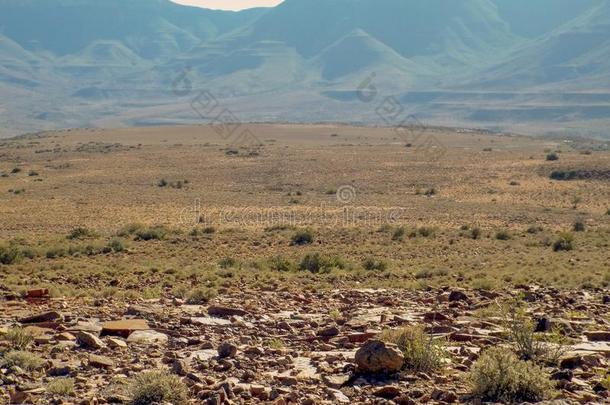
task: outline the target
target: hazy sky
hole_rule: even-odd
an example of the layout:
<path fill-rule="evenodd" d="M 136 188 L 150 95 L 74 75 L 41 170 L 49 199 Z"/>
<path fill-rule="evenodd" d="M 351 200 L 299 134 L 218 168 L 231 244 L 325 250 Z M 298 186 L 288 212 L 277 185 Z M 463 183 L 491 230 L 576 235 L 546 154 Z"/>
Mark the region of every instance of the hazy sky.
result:
<path fill-rule="evenodd" d="M 264 7 L 274 6 L 282 2 L 284 0 L 171 0 L 177 3 L 214 9 L 238 10 L 255 7 L 259 7 L 266 6 Z"/>

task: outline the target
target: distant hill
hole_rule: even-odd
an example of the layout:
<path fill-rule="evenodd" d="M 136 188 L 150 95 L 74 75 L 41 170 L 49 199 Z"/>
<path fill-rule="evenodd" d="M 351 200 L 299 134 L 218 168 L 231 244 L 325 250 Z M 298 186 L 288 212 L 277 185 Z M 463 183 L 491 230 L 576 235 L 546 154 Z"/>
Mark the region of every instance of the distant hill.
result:
<path fill-rule="evenodd" d="M 209 119 L 191 111 L 189 100 L 205 89 L 243 120 L 342 121 L 383 124 L 375 106 L 359 101 L 358 88 L 370 77 L 380 99 L 393 95 L 402 101 L 402 110 L 429 123 L 527 132 L 605 136 L 610 117 L 610 67 L 610 0 L 286 0 L 277 7 L 252 9 L 239 12 L 217 11 L 179 5 L 167 0 L 0 0 L 0 117 L 5 123 L 0 135 L 68 126 L 131 125 L 147 122 L 191 123 Z M 173 91 L 174 82 L 181 78 L 188 83 L 188 92 Z"/>

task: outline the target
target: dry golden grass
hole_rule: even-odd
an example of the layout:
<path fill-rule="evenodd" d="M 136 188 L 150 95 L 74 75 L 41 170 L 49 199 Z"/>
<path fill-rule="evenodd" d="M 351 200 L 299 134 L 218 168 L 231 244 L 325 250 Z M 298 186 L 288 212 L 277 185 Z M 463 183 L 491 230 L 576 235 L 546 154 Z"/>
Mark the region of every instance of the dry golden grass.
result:
<path fill-rule="evenodd" d="M 228 144 L 209 127 L 149 128 L 61 131 L 0 142 L 0 186 L 0 246 L 16 246 L 24 252 L 16 263 L 0 265 L 0 282 L 17 289 L 41 284 L 61 289 L 56 293 L 113 294 L 141 293 L 142 279 L 150 287 L 143 294 L 154 296 L 167 288 L 190 288 L 204 282 L 212 286 L 230 285 L 237 280 L 268 288 L 297 279 L 302 286 L 316 288 L 340 284 L 420 288 L 427 285 L 458 284 L 487 288 L 520 283 L 541 282 L 563 287 L 608 285 L 610 281 L 610 182 L 606 180 L 551 181 L 551 170 L 579 168 L 609 170 L 610 152 L 583 154 L 567 144 L 525 137 L 429 130 L 448 151 L 437 163 L 414 147 L 408 149 L 392 130 L 339 126 L 251 125 L 251 131 L 265 144 L 257 156 L 227 155 Z M 317 253 L 345 262 L 325 275 L 294 271 L 306 253 Z M 165 226 L 163 238 L 144 241 L 135 233 L 116 236 L 123 227 L 135 223 Z M 587 231 L 575 233 L 574 250 L 553 253 L 552 245 L 562 232 L 571 230 L 576 220 L 583 220 Z M 312 230 L 314 243 L 299 245 L 290 244 L 295 232 L 307 228 Z M 356 198 L 348 204 L 338 202 L 334 192 L 347 184 L 354 189 Z M 362 264 L 379 259 L 388 266 L 384 271 L 366 270 Z M 82 238 L 66 238 L 78 226 L 95 232 Z M 547 151 L 560 151 L 558 161 L 546 162 Z M 481 237 L 475 240 L 465 226 L 481 228 Z M 279 257 L 285 262 L 285 272 L 270 263 Z M 497 240 L 497 232 L 509 231 L 510 240 Z M 394 237 L 398 227 L 404 227 L 404 237 Z M 426 228 L 432 234 L 425 236 L 416 229 Z M 531 226 L 541 227 L 540 232 L 527 232 Z M 433 188 L 435 195 L 424 195 Z"/>

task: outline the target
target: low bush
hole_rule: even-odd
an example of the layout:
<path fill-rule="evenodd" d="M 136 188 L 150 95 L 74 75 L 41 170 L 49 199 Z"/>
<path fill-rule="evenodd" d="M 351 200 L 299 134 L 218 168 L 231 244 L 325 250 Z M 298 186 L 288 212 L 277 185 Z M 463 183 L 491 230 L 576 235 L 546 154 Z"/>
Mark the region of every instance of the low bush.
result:
<path fill-rule="evenodd" d="M 362 266 L 365 270 L 372 271 L 385 271 L 388 267 L 386 262 L 382 260 L 378 259 L 371 258 L 367 258 L 363 261 Z"/>
<path fill-rule="evenodd" d="M 555 161 L 559 160 L 559 155 L 557 153 L 553 152 L 546 155 L 546 160 L 549 161 Z"/>
<path fill-rule="evenodd" d="M 423 326 L 417 325 L 399 329 L 385 330 L 380 334 L 380 339 L 386 342 L 396 344 L 404 354 L 404 368 L 415 371 L 422 372 L 431 372 L 440 368 L 447 356 L 446 347 L 446 342 L 442 339 L 434 338 L 430 335 L 426 334 Z"/>
<path fill-rule="evenodd" d="M 573 231 L 576 232 L 584 232 L 585 230 L 585 224 L 583 221 L 579 220 L 573 224 Z"/>
<path fill-rule="evenodd" d="M 496 239 L 504 241 L 512 239 L 510 233 L 506 230 L 501 230 L 496 233 Z"/>
<path fill-rule="evenodd" d="M 392 240 L 395 241 L 403 241 L 406 231 L 404 227 L 398 227 L 394 232 L 392 236 Z"/>
<path fill-rule="evenodd" d="M 1 361 L 4 366 L 9 368 L 15 366 L 27 371 L 33 371 L 38 369 L 42 367 L 44 363 L 42 359 L 33 353 L 26 351 L 17 350 L 15 351 L 10 351 L 4 355 L 4 357 Z"/>
<path fill-rule="evenodd" d="M 218 294 L 216 290 L 209 288 L 204 287 L 200 287 L 192 290 L 186 295 L 186 302 L 191 305 L 200 305 L 207 304 L 211 299 L 215 298 Z"/>
<path fill-rule="evenodd" d="M 225 269 L 232 268 L 237 266 L 238 262 L 235 258 L 231 257 L 227 257 L 220 259 L 218 262 L 219 267 L 223 269 Z"/>
<path fill-rule="evenodd" d="M 332 269 L 337 268 L 345 269 L 345 264 L 340 258 L 336 257 L 331 257 L 323 256 L 318 253 L 312 253 L 304 256 L 299 265 L 299 270 L 304 271 L 308 271 L 313 274 L 322 273 L 329 273 Z"/>
<path fill-rule="evenodd" d="M 470 233 L 470 237 L 474 240 L 478 240 L 481 236 L 482 232 L 480 228 L 477 227 L 473 227 Z"/>
<path fill-rule="evenodd" d="M 553 244 L 553 249 L 555 252 L 562 251 L 571 251 L 573 248 L 574 237 L 572 234 L 568 233 L 562 233 L 559 237 Z"/>
<path fill-rule="evenodd" d="M 141 228 L 135 231 L 135 235 L 137 240 L 147 241 L 154 240 L 162 240 L 166 237 L 169 232 L 167 228 L 161 225 L 154 226 L 145 228 Z"/>
<path fill-rule="evenodd" d="M 75 390 L 74 381 L 72 378 L 55 378 L 48 383 L 46 387 L 47 392 L 54 395 L 65 396 L 70 396 L 74 394 L 74 388 Z"/>
<path fill-rule="evenodd" d="M 109 248 L 113 250 L 111 251 L 118 252 L 122 252 L 126 250 L 127 248 L 125 241 L 123 239 L 114 237 L 110 240 L 107 246 Z"/>
<path fill-rule="evenodd" d="M 13 245 L 8 246 L 0 246 L 0 263 L 5 265 L 9 265 L 17 263 L 22 259 L 23 255 L 21 249 Z"/>
<path fill-rule="evenodd" d="M 98 236 L 96 235 L 98 234 L 94 231 L 83 227 L 79 227 L 75 228 L 68 234 L 67 239 L 72 240 L 90 238 Z"/>
<path fill-rule="evenodd" d="M 270 270 L 278 272 L 289 272 L 294 270 L 295 266 L 291 261 L 280 256 L 276 256 L 268 260 L 268 266 Z"/>
<path fill-rule="evenodd" d="M 11 348 L 15 350 L 20 350 L 22 351 L 28 348 L 32 344 L 34 340 L 34 336 L 28 331 L 20 327 L 16 327 L 8 330 L 8 332 L 4 335 L 4 339 L 8 342 Z"/>
<path fill-rule="evenodd" d="M 185 405 L 188 401 L 188 388 L 180 379 L 180 378 L 165 371 L 152 371 L 140 373 L 136 376 L 130 388 L 131 405 L 149 405 L 155 403 L 170 403 L 173 405 Z"/>
<path fill-rule="evenodd" d="M 507 403 L 538 402 L 550 398 L 553 391 L 553 385 L 547 373 L 540 367 L 530 362 L 520 360 L 507 348 L 491 348 L 482 354 L 473 366 L 469 374 L 468 379 L 472 390 L 472 394 L 484 401 Z"/>
<path fill-rule="evenodd" d="M 297 231 L 293 236 L 291 240 L 291 244 L 294 245 L 300 246 L 301 245 L 305 245 L 313 243 L 314 239 L 313 233 L 312 231 L 308 229 L 304 229 L 304 230 Z"/>

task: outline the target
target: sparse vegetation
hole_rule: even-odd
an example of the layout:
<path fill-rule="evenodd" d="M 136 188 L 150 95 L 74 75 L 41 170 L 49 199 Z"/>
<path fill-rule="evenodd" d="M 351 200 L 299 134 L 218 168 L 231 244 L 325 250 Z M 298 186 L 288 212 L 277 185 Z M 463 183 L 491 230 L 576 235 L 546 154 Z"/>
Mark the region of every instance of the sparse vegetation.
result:
<path fill-rule="evenodd" d="M 381 340 L 395 344 L 399 347 L 404 354 L 405 360 L 404 367 L 410 370 L 428 373 L 439 369 L 447 356 L 446 349 L 446 343 L 443 339 L 435 338 L 430 335 L 426 334 L 423 326 L 418 325 L 397 329 L 388 329 L 383 331 L 380 337 Z"/>
<path fill-rule="evenodd" d="M 90 229 L 82 227 L 79 227 L 75 228 L 68 234 L 67 239 L 72 240 L 80 239 L 91 238 L 97 237 L 97 233 L 94 231 Z"/>
<path fill-rule="evenodd" d="M 506 241 L 511 239 L 511 234 L 506 230 L 501 230 L 496 233 L 496 239 L 499 240 Z"/>
<path fill-rule="evenodd" d="M 141 373 L 136 376 L 130 388 L 131 405 L 149 405 L 155 403 L 170 403 L 174 405 L 185 405 L 188 400 L 188 390 L 185 384 L 181 381 L 179 377 L 164 371 L 151 371 Z"/>
<path fill-rule="evenodd" d="M 584 221 L 580 220 L 577 220 L 573 225 L 573 231 L 576 232 L 584 232 L 585 230 L 585 225 Z"/>
<path fill-rule="evenodd" d="M 48 383 L 46 387 L 47 392 L 53 395 L 66 396 L 73 396 L 75 387 L 74 384 L 74 379 L 70 378 L 55 378 Z"/>
<path fill-rule="evenodd" d="M 485 401 L 507 403 L 536 402 L 551 398 L 553 386 L 547 373 L 540 367 L 530 362 L 520 360 L 509 350 L 505 348 L 490 348 L 476 361 L 469 374 L 468 378 L 474 395 Z"/>
<path fill-rule="evenodd" d="M 555 252 L 562 251 L 571 251 L 573 248 L 574 237 L 572 234 L 568 233 L 562 233 L 558 238 L 553 244 L 553 249 Z"/>
<path fill-rule="evenodd" d="M 555 161 L 559 160 L 559 155 L 557 153 L 553 152 L 546 155 L 546 160 L 549 161 Z"/>
<path fill-rule="evenodd" d="M 215 289 L 203 287 L 199 287 L 190 291 L 186 296 L 186 300 L 187 304 L 194 305 L 203 305 L 208 303 L 212 299 L 216 297 L 218 293 Z"/>
<path fill-rule="evenodd" d="M 8 330 L 8 332 L 4 335 L 4 339 L 9 343 L 10 347 L 14 350 L 23 351 L 27 349 L 34 341 L 34 337 L 32 333 L 23 328 L 19 327 L 15 327 Z"/>
<path fill-rule="evenodd" d="M 363 261 L 362 266 L 365 270 L 370 271 L 385 271 L 388 267 L 386 262 L 380 259 L 370 258 L 368 258 Z"/>
<path fill-rule="evenodd" d="M 323 273 L 327 273 L 331 272 L 335 268 L 345 268 L 345 264 L 340 258 L 334 257 L 330 257 L 324 256 L 316 252 L 304 256 L 299 265 L 299 270 L 303 271 L 307 271 L 314 274 Z"/>
<path fill-rule="evenodd" d="M 14 245 L 4 246 L 0 245 L 0 264 L 9 265 L 17 263 L 21 260 L 23 256 L 22 251 L 18 247 Z"/>

